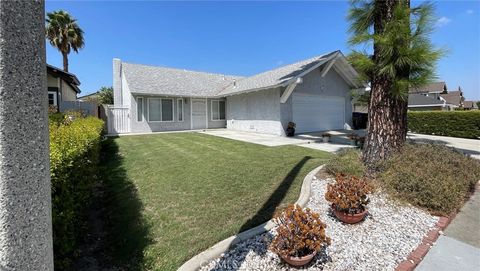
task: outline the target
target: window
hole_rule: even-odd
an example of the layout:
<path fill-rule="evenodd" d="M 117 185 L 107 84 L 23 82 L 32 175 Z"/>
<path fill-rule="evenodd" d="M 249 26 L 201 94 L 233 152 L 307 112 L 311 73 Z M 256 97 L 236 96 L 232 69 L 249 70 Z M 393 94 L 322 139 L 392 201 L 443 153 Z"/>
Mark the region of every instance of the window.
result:
<path fill-rule="evenodd" d="M 152 122 L 157 121 L 169 122 L 173 121 L 173 115 L 174 117 L 173 108 L 173 99 L 167 98 L 152 98 L 148 99 L 148 121 Z"/>
<path fill-rule="evenodd" d="M 212 120 L 225 120 L 225 101 L 216 100 L 212 100 L 211 110 L 212 116 Z"/>
<path fill-rule="evenodd" d="M 177 102 L 177 120 L 180 122 L 184 121 L 183 120 L 183 113 L 184 115 L 183 108 L 183 99 L 178 99 Z"/>
<path fill-rule="evenodd" d="M 161 100 L 162 114 L 162 121 L 173 121 L 173 115 L 174 117 L 173 110 L 173 99 L 163 99 Z"/>
<path fill-rule="evenodd" d="M 53 91 L 48 91 L 48 104 L 53 106 L 57 106 L 57 92 Z"/>
<path fill-rule="evenodd" d="M 138 99 L 137 97 L 137 121 L 139 122 L 143 122 L 143 98 L 139 97 Z"/>

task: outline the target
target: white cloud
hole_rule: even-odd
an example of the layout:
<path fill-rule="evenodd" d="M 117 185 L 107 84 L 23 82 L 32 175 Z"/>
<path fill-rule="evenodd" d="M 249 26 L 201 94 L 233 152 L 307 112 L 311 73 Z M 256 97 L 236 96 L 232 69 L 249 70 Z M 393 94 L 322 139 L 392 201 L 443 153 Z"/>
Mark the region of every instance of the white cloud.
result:
<path fill-rule="evenodd" d="M 469 9 L 465 12 L 468 14 L 473 14 L 474 12 L 474 10 L 470 9 Z"/>
<path fill-rule="evenodd" d="M 436 23 L 436 26 L 439 27 L 445 26 L 449 24 L 452 20 L 444 16 L 440 18 L 439 18 Z"/>
<path fill-rule="evenodd" d="M 285 63 L 284 62 L 283 60 L 278 60 L 276 63 L 277 66 L 279 66 Z"/>

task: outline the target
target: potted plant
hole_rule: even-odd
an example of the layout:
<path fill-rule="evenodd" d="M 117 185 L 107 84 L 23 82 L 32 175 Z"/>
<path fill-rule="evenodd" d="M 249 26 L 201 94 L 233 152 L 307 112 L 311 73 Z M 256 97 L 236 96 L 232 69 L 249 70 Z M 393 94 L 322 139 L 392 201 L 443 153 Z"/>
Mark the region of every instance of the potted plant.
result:
<path fill-rule="evenodd" d="M 326 132 L 324 133 L 322 133 L 322 136 L 321 134 L 323 142 L 325 143 L 329 142 L 331 135 L 330 133 Z"/>
<path fill-rule="evenodd" d="M 332 203 L 332 209 L 336 217 L 344 223 L 352 224 L 357 223 L 363 220 L 367 213 L 367 209 L 366 207 L 369 202 L 368 194 L 372 193 L 374 188 L 370 182 L 364 178 L 360 178 L 353 176 L 348 176 L 341 174 L 336 174 L 336 182 L 333 184 L 328 184 L 325 199 Z"/>
<path fill-rule="evenodd" d="M 294 122 L 289 122 L 287 126 L 286 133 L 287 136 L 289 137 L 293 137 L 295 133 L 295 129 L 296 125 Z"/>
<path fill-rule="evenodd" d="M 291 265 L 296 267 L 305 265 L 309 263 L 323 246 L 330 244 L 330 238 L 326 236 L 325 231 L 326 225 L 319 219 L 319 214 L 312 211 L 308 208 L 304 210 L 299 205 L 289 205 L 285 211 L 275 216 L 275 222 L 277 225 L 277 233 L 270 246 L 270 250 L 276 253 L 286 262 Z"/>

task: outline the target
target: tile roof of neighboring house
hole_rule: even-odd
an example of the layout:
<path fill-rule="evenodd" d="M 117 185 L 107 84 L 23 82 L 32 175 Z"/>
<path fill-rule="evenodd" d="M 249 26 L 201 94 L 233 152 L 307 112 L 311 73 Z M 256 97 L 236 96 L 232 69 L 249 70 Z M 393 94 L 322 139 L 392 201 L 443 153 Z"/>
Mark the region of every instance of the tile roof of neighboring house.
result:
<path fill-rule="evenodd" d="M 68 72 L 66 72 L 61 69 L 51 65 L 47 64 L 47 73 L 49 73 L 53 75 L 61 77 L 64 81 L 68 83 L 77 93 L 81 92 L 78 86 L 81 84 L 76 75 Z"/>
<path fill-rule="evenodd" d="M 414 88 L 410 89 L 409 93 L 426 93 L 443 92 L 446 88 L 446 83 L 444 82 L 433 82 L 435 83 L 431 83 L 419 88 Z"/>
<path fill-rule="evenodd" d="M 202 72 L 190 71 L 178 69 L 162 67 L 158 67 L 136 64 L 122 62 L 122 69 L 127 79 L 128 85 L 132 93 L 151 94 L 159 94 L 159 89 L 163 95 L 181 96 L 206 97 L 213 96 L 221 90 L 242 77 Z"/>
<path fill-rule="evenodd" d="M 444 102 L 442 100 L 434 98 L 435 97 L 426 96 L 422 94 L 409 94 L 408 101 L 408 106 L 429 106 L 436 105 L 440 106 L 444 104 Z"/>
<path fill-rule="evenodd" d="M 478 107 L 475 101 L 464 101 L 464 108 L 477 109 L 478 109 Z"/>
<path fill-rule="evenodd" d="M 341 53 L 340 51 L 335 51 L 330 53 L 308 59 L 248 77 L 234 76 L 184 70 L 162 67 L 157 67 L 127 63 L 122 63 L 122 68 L 128 83 L 131 93 L 148 94 L 157 94 L 177 96 L 209 97 L 224 96 L 250 91 L 273 87 L 282 86 L 293 81 L 298 77 L 303 75 Z M 345 68 L 346 62 L 344 57 L 335 62 L 341 67 Z M 349 66 L 351 70 L 346 69 L 350 76 L 357 76 L 356 72 Z M 360 86 L 360 83 L 355 82 L 354 84 Z"/>
<path fill-rule="evenodd" d="M 457 106 L 461 106 L 464 100 L 463 94 L 462 91 L 450 91 L 446 94 L 441 94 L 441 97 L 445 99 L 448 104 L 451 104 Z"/>

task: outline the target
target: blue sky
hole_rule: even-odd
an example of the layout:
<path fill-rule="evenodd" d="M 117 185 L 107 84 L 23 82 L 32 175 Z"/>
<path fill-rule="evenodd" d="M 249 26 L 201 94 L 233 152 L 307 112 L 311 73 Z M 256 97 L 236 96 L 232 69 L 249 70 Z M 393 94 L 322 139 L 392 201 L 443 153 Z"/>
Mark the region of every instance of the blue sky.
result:
<path fill-rule="evenodd" d="M 82 83 L 82 95 L 96 91 L 102 86 L 112 86 L 112 58 L 116 57 L 128 62 L 164 66 L 219 73 L 247 76 L 306 58 L 339 49 L 345 53 L 349 53 L 346 14 L 350 3 L 343 1 L 294 2 L 160 2 L 146 1 L 142 2 L 82 1 L 46 1 L 46 12 L 63 9 L 75 16 L 85 33 L 86 47 L 78 53 L 70 53 L 70 71 L 76 74 Z M 449 54 L 438 63 L 438 79 L 446 81 L 449 89 L 453 90 L 461 86 L 467 99 L 480 100 L 480 1 L 440 1 L 435 3 L 438 20 L 436 29 L 431 38 L 438 47 L 448 48 Z M 47 62 L 62 68 L 61 54 L 47 44 Z"/>

